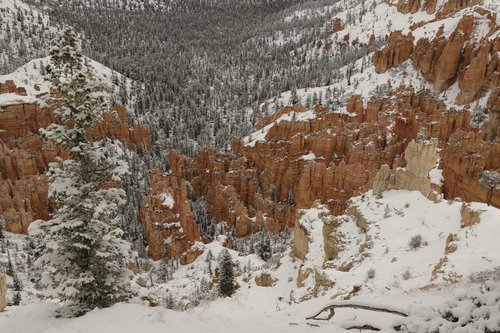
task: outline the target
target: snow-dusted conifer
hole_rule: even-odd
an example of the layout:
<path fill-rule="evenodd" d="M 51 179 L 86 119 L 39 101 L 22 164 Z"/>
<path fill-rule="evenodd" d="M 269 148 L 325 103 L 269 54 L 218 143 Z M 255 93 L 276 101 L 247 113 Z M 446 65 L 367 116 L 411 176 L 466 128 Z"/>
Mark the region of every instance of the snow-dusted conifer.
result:
<path fill-rule="evenodd" d="M 219 288 L 218 287 L 220 296 L 230 297 L 234 293 L 235 289 L 235 283 L 233 263 L 231 256 L 227 250 L 223 250 L 221 254 L 221 258 L 219 266 L 220 275 Z"/>
<path fill-rule="evenodd" d="M 5 237 L 5 222 L 3 218 L 1 216 L 0 219 L 0 239 L 6 238 Z"/>
<path fill-rule="evenodd" d="M 51 163 L 48 175 L 50 179 L 49 196 L 55 199 L 59 208 L 51 221 L 34 224 L 30 231 L 39 241 L 35 266 L 41 270 L 39 285 L 45 288 L 47 295 L 68 302 L 68 316 L 80 315 L 96 307 L 106 307 L 129 298 L 131 294 L 130 282 L 132 274 L 128 267 L 133 254 L 128 243 L 122 238 L 123 232 L 119 227 L 119 207 L 127 201 L 124 189 L 114 187 L 113 183 L 121 182 L 128 173 L 128 164 L 120 158 L 120 147 L 110 139 L 92 143 L 86 136 L 86 131 L 100 122 L 107 106 L 104 97 L 104 86 L 97 80 L 90 66 L 85 66 L 80 44 L 74 31 L 70 28 L 64 28 L 57 36 L 50 51 L 50 64 L 46 67 L 47 77 L 56 93 L 50 103 L 54 111 L 61 120 L 61 124 L 53 124 L 40 132 L 45 139 L 54 141 L 69 153 L 69 158 Z"/>
<path fill-rule="evenodd" d="M 12 301 L 12 305 L 16 306 L 20 305 L 21 299 L 21 294 L 18 290 L 14 295 Z"/>
<path fill-rule="evenodd" d="M 259 242 L 257 246 L 257 253 L 261 259 L 267 261 L 272 257 L 272 253 L 271 240 L 269 236 L 265 231 L 261 231 L 261 236 Z"/>

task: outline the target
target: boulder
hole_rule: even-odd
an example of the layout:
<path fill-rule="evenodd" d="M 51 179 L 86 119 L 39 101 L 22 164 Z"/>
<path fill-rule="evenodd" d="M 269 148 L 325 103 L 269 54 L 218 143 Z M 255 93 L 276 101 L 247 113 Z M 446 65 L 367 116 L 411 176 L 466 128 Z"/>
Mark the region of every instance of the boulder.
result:
<path fill-rule="evenodd" d="M 257 286 L 266 287 L 270 287 L 274 286 L 277 280 L 270 275 L 272 274 L 266 273 L 265 272 L 255 277 L 255 281 Z"/>

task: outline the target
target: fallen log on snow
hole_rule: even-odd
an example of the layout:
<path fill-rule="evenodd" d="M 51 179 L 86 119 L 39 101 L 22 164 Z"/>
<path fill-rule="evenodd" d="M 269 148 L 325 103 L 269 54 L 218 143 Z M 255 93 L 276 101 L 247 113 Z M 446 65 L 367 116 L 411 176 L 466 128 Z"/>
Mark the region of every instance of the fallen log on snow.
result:
<path fill-rule="evenodd" d="M 314 315 L 306 318 L 306 320 L 312 319 L 313 320 L 330 320 L 335 314 L 335 309 L 340 308 L 349 308 L 366 310 L 371 311 L 381 312 L 393 314 L 404 317 L 408 317 L 408 314 L 397 310 L 391 309 L 384 307 L 379 307 L 363 304 L 359 304 L 348 303 L 344 304 L 335 304 L 327 306 Z M 321 314 L 326 311 L 330 312 L 327 318 L 316 318 Z"/>

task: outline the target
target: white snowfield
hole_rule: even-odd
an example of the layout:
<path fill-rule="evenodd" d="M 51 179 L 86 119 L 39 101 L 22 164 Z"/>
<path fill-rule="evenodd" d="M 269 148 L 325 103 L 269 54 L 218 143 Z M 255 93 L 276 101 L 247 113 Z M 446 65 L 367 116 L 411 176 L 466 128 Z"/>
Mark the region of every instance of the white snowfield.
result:
<path fill-rule="evenodd" d="M 366 233 L 357 227 L 351 216 L 340 216 L 343 221 L 335 232 L 341 243 L 341 251 L 336 259 L 325 262 L 322 232 L 324 217 L 329 211 L 321 205 L 305 211 L 300 221 L 314 237 L 304 262 L 285 253 L 279 260 L 281 265 L 268 265 L 254 254 L 246 256 L 230 249 L 230 253 L 240 267 L 251 266 L 251 279 L 244 280 L 245 273 L 236 279 L 240 287 L 232 298 L 218 298 L 213 301 L 204 301 L 197 307 L 187 307 L 187 311 L 173 311 L 162 307 L 150 308 L 137 298 L 129 304 L 118 304 L 108 309 L 95 310 L 80 318 L 64 319 L 53 317 L 59 304 L 35 301 L 28 305 L 8 307 L 6 312 L 0 314 L 1 333 L 71 333 L 104 332 L 108 333 L 149 332 L 244 332 L 344 332 L 347 327 L 369 325 L 381 328 L 386 332 L 393 332 L 392 324 L 401 317 L 392 314 L 350 309 L 337 309 L 334 317 L 328 321 L 305 320 L 327 305 L 348 303 L 384 307 L 406 313 L 429 313 L 429 309 L 438 307 L 460 290 L 470 288 L 472 280 L 481 275 L 495 277 L 494 271 L 500 268 L 500 244 L 497 239 L 500 228 L 500 210 L 483 204 L 473 203 L 471 209 L 481 212 L 479 224 L 461 228 L 460 209 L 463 203 L 445 201 L 435 203 L 426 199 L 418 192 L 393 190 L 383 193 L 382 197 L 373 196 L 371 191 L 353 199 L 352 203 L 365 218 L 367 223 Z M 213 255 L 212 268 L 218 267 L 216 259 L 223 249 L 224 235 L 207 245 L 199 243 L 198 247 L 204 249 L 204 253 L 192 263 L 176 270 L 171 281 L 139 289 L 139 295 L 152 294 L 163 300 L 168 293 L 177 301 L 187 298 L 199 285 L 200 280 L 207 277 L 207 258 L 209 250 Z M 313 268 L 336 283 L 333 287 L 324 289 L 316 298 L 310 296 L 314 284 L 313 275 L 305 281 L 305 287 L 298 288 L 296 282 L 299 269 Z M 277 281 L 274 287 L 258 287 L 253 279 L 263 272 L 270 273 Z M 445 254 L 446 242 L 449 234 L 455 234 L 456 251 Z M 409 240 L 419 234 L 423 242 L 413 249 Z M 446 255 L 446 261 L 437 274 L 432 274 L 436 264 Z M 356 286 L 361 288 L 349 301 L 343 299 Z M 352 260 L 352 269 L 342 272 L 339 267 Z M 297 300 L 308 295 L 310 299 L 302 302 Z M 367 273 L 372 268 L 375 272 L 370 278 Z"/>
<path fill-rule="evenodd" d="M 25 88 L 27 96 L 21 96 L 13 94 L 0 94 L 0 106 L 5 105 L 16 104 L 20 101 L 22 103 L 32 103 L 37 101 L 36 96 L 40 94 L 48 92 L 50 87 L 50 82 L 46 81 L 42 73 L 43 69 L 49 62 L 49 57 L 46 57 L 32 60 L 19 68 L 12 73 L 4 75 L 0 75 L 0 84 L 11 80 L 19 87 Z M 85 57 L 85 63 L 89 65 L 94 71 L 97 78 L 112 88 L 108 95 L 111 97 L 118 95 L 120 88 L 119 83 L 125 80 L 127 92 L 131 90 L 132 81 L 121 74 L 89 58 Z M 38 86 L 38 90 L 35 89 L 35 85 Z M 37 102 L 43 102 L 39 100 Z"/>
<path fill-rule="evenodd" d="M 267 332 L 271 333 L 308 332 L 328 333 L 337 332 L 354 332 L 342 329 L 342 325 L 355 323 L 357 325 L 367 323 L 388 328 L 396 316 L 388 314 L 374 313 L 344 309 L 337 310 L 337 315 L 331 321 L 306 321 L 305 317 L 310 315 L 325 305 L 325 301 L 315 300 L 302 304 L 290 306 L 279 302 L 267 288 L 254 286 L 254 290 L 242 291 L 232 298 L 219 299 L 210 304 L 203 304 L 196 308 L 181 312 L 177 312 L 159 307 L 152 308 L 139 304 L 118 304 L 108 309 L 95 310 L 82 317 L 74 319 L 54 318 L 54 312 L 57 308 L 56 304 L 40 303 L 10 309 L 0 315 L 0 327 L 3 333 L 141 333 L 176 332 L 195 333 L 215 332 L 220 333 L 238 332 L 242 333 Z M 383 298 L 377 297 L 377 301 L 406 304 L 408 298 Z M 311 324 L 319 326 L 309 326 Z"/>
<path fill-rule="evenodd" d="M 0 107 L 11 105 L 21 104 L 26 103 L 32 103 L 36 102 L 37 99 L 33 96 L 21 96 L 14 93 L 7 93 L 5 94 L 1 94 L 0 97 Z M 2 109 L 0 108 L 0 112 Z"/>

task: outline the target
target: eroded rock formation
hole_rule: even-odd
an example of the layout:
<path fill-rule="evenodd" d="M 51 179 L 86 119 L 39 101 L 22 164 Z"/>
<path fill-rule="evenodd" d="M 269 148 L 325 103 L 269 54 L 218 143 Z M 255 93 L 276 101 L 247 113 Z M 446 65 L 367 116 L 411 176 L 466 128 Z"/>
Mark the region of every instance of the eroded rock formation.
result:
<path fill-rule="evenodd" d="M 316 118 L 305 121 L 282 121 L 274 123 L 265 136 L 265 140 L 248 146 L 241 139 L 234 139 L 231 152 L 221 152 L 205 149 L 198 158 L 191 159 L 170 153 L 171 174 L 192 184 L 195 198 L 206 198 L 210 217 L 217 221 L 224 221 L 234 228 L 236 236 L 246 236 L 257 230 L 261 224 L 268 230 L 276 232 L 295 225 L 297 208 L 310 208 L 315 200 L 320 200 L 335 214 L 342 214 L 350 198 L 371 188 L 375 177 L 384 164 L 393 169 L 406 166 L 412 176 L 397 177 L 399 185 L 424 192 L 428 195 L 433 191 L 448 197 L 460 196 L 466 201 L 474 200 L 485 201 L 487 193 L 478 186 L 478 179 L 481 172 L 498 168 L 498 143 L 484 142 L 478 129 L 471 127 L 470 113 L 449 109 L 428 92 L 415 93 L 410 89 L 402 89 L 385 98 L 372 99 L 366 105 L 357 97 L 351 97 L 347 106 L 350 115 L 330 112 L 319 106 L 314 110 Z M 429 178 L 429 170 L 436 168 L 438 159 L 435 149 L 440 149 L 441 164 L 438 171 L 442 169 L 443 187 L 432 184 Z M 410 144 L 412 140 L 428 140 L 435 137 L 428 155 L 416 145 Z M 495 206 L 499 204 L 500 196 L 497 192 L 493 201 Z M 302 110 L 288 108 L 281 111 L 298 112 Z"/>
<path fill-rule="evenodd" d="M 373 58 L 373 62 L 377 73 L 383 73 L 389 69 L 399 65 L 410 58 L 414 47 L 414 38 L 411 34 L 407 36 L 400 31 L 393 31 L 387 40 L 386 47 L 375 52 Z"/>
<path fill-rule="evenodd" d="M 54 203 L 47 199 L 48 182 L 45 174 L 49 164 L 59 155 L 64 158 L 68 155 L 54 144 L 43 142 L 39 135 L 39 129 L 58 122 L 58 118 L 48 108 L 40 108 L 37 103 L 5 104 L 0 106 L 0 215 L 5 219 L 7 231 L 18 233 L 26 233 L 30 223 L 37 219 L 48 220 L 55 207 Z M 152 147 L 149 132 L 142 126 L 129 128 L 127 111 L 122 106 L 116 106 L 113 111 L 105 114 L 103 122 L 88 133 L 89 137 L 97 140 L 107 136 L 120 140 L 130 148 L 140 149 Z M 0 93 L 14 93 L 22 96 L 26 94 L 25 89 L 16 86 L 11 80 L 0 85 Z"/>
<path fill-rule="evenodd" d="M 148 240 L 148 255 L 155 260 L 165 257 L 174 258 L 180 258 L 185 263 L 191 263 L 197 256 L 191 255 L 181 258 L 191 247 L 195 241 L 200 240 L 200 226 L 196 224 L 194 216 L 191 209 L 185 181 L 172 175 L 167 175 L 156 172 L 150 172 L 150 176 L 151 188 L 148 196 L 144 198 L 140 208 L 140 220 L 145 225 L 146 236 Z"/>
<path fill-rule="evenodd" d="M 438 169 L 439 159 L 437 151 L 438 142 L 436 140 L 416 142 L 412 140 L 407 147 L 404 155 L 407 163 L 405 168 L 398 168 L 392 171 L 387 165 L 383 165 L 375 177 L 373 183 L 373 190 L 374 194 L 379 194 L 389 189 L 412 190 L 421 192 L 425 197 L 435 201 L 439 199 L 439 195 L 442 191 L 441 187 L 442 183 L 441 176 L 442 170 Z"/>
<path fill-rule="evenodd" d="M 479 223 L 481 218 L 481 211 L 475 210 L 472 208 L 470 204 L 464 203 L 463 203 L 460 210 L 461 221 L 460 222 L 462 228 L 465 228 L 470 227 Z"/>
<path fill-rule="evenodd" d="M 500 28 L 496 23 L 496 14 L 479 7 L 471 14 L 464 15 L 458 22 L 448 37 L 440 28 L 433 39 L 421 38 L 415 42 L 412 34 L 405 35 L 398 31 L 391 32 L 389 36 L 385 47 L 374 53 L 373 60 L 377 73 L 383 73 L 389 69 L 397 66 L 410 58 L 414 68 L 418 70 L 427 81 L 433 84 L 434 89 L 439 92 L 444 91 L 457 82 L 460 91 L 456 99 L 456 103 L 461 105 L 468 104 L 485 96 L 489 92 L 499 88 L 500 74 L 499 64 L 500 38 L 498 32 Z M 413 13 L 420 9 L 421 1 L 399 1 L 398 9 L 404 13 L 411 12 Z M 463 2 L 448 1 L 442 9 L 448 11 L 447 7 L 461 9 L 467 7 Z M 412 28 L 416 29 L 431 22 L 422 22 Z"/>
<path fill-rule="evenodd" d="M 448 16 L 460 10 L 473 5 L 481 3 L 481 0 L 448 0 L 444 2 L 440 8 L 437 8 L 437 0 L 397 0 L 393 1 L 386 1 L 396 6 L 398 11 L 404 14 L 408 14 L 409 13 L 414 14 L 419 11 L 424 11 L 428 14 L 435 14 L 440 18 Z"/>

